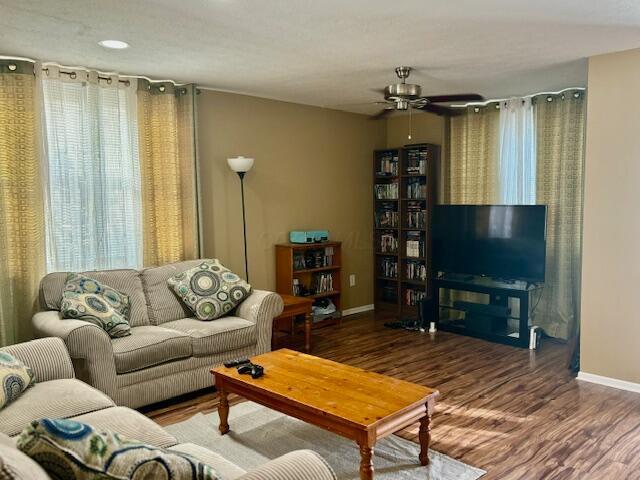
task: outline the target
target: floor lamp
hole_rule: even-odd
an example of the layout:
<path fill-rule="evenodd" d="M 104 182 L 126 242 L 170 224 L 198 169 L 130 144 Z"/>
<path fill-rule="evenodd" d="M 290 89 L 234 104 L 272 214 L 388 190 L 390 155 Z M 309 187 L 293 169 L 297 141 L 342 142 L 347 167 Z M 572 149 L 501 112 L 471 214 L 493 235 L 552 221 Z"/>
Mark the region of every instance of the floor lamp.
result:
<path fill-rule="evenodd" d="M 238 174 L 241 184 L 242 212 L 243 226 L 244 247 L 245 269 L 245 278 L 248 283 L 249 281 L 247 247 L 246 224 L 245 208 L 244 189 L 244 176 L 252 167 L 254 163 L 254 159 L 241 156 L 227 159 L 228 164 L 231 169 Z"/>

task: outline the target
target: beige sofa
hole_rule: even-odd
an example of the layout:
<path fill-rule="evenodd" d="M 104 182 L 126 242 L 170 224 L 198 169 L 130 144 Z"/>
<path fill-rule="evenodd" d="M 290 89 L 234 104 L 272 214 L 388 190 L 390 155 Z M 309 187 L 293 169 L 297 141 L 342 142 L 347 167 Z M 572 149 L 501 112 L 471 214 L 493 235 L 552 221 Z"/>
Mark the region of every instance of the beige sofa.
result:
<path fill-rule="evenodd" d="M 93 426 L 99 429 L 108 429 L 149 444 L 186 453 L 214 467 L 224 480 L 336 480 L 332 470 L 320 456 L 308 450 L 302 450 L 291 452 L 256 469 L 248 472 L 214 452 L 192 443 L 179 443 L 175 438 L 151 420 L 132 409 L 116 406 L 113 401 L 100 391 L 74 378 L 73 365 L 63 342 L 57 338 L 47 338 L 1 348 L 33 369 L 38 382 L 26 390 L 17 400 L 0 410 L 0 478 L 5 478 L 2 474 L 13 473 L 18 478 L 38 480 L 42 477 L 28 471 L 22 476 L 16 475 L 19 466 L 27 463 L 25 456 L 14 447 L 14 439 L 31 421 L 43 418 L 70 418 Z"/>
<path fill-rule="evenodd" d="M 85 275 L 129 295 L 131 303 L 130 322 L 132 327 L 130 336 L 112 339 L 100 328 L 85 321 L 62 319 L 59 310 L 67 273 L 52 273 L 42 279 L 40 287 L 40 304 L 42 311 L 33 316 L 33 324 L 37 337 L 55 336 L 63 339 L 71 357 L 77 377 L 108 395 L 117 404 L 134 408 L 167 399 L 212 385 L 211 368 L 229 359 L 256 355 L 270 350 L 273 319 L 283 311 L 282 297 L 272 292 L 256 290 L 229 316 L 206 322 L 195 319 L 166 283 L 169 277 L 198 265 L 201 260 L 194 260 L 141 270 L 119 270 L 84 272 Z"/>

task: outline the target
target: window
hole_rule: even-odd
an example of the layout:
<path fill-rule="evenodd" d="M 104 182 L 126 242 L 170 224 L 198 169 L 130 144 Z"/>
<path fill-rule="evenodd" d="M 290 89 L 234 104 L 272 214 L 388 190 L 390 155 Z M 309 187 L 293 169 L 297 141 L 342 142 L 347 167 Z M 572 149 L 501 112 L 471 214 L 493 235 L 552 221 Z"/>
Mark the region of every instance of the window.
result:
<path fill-rule="evenodd" d="M 108 82 L 96 78 L 76 81 L 52 69 L 54 74 L 42 81 L 44 109 L 44 131 L 47 165 L 45 205 L 48 271 L 75 271 L 140 267 L 142 262 L 141 194 L 137 131 L 135 82 L 125 85 L 117 80 Z M 86 71 L 76 77 L 87 76 Z"/>

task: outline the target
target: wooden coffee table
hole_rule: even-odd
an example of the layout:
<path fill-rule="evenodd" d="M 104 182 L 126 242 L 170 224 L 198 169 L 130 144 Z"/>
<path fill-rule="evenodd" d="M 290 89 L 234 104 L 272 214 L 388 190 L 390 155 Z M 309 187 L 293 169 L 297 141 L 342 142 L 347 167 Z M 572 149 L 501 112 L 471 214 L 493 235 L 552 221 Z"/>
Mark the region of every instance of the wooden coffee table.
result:
<path fill-rule="evenodd" d="M 360 479 L 372 479 L 374 471 L 372 457 L 376 441 L 416 422 L 420 422 L 419 436 L 421 448 L 419 460 L 422 465 L 429 464 L 428 453 L 431 417 L 439 392 L 433 389 L 287 349 L 281 349 L 251 358 L 253 362 L 263 366 L 265 370 L 264 376 L 255 380 L 249 375 L 240 375 L 235 368 L 220 367 L 211 370 L 215 377 L 215 384 L 220 394 L 220 432 L 225 435 L 229 430 L 228 418 L 229 410 L 228 393 L 235 393 L 245 398 L 355 441 L 359 445 L 361 456 Z"/>

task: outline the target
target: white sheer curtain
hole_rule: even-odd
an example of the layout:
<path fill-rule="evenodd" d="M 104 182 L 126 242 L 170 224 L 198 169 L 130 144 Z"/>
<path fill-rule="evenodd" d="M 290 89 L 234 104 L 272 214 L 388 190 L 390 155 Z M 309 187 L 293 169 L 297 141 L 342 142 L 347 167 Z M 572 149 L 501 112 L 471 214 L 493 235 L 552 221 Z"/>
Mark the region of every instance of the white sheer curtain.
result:
<path fill-rule="evenodd" d="M 534 110 L 532 103 L 532 98 L 527 98 L 513 98 L 500 104 L 499 127 L 499 181 L 501 202 L 505 204 L 536 204 L 536 133 Z"/>
<path fill-rule="evenodd" d="M 116 75 L 101 80 L 96 72 L 74 71 L 70 74 L 61 72 L 57 66 L 46 66 L 46 74 L 40 75 L 44 106 L 43 142 L 48 160 L 45 181 L 45 206 L 47 249 L 47 271 L 78 271 L 98 269 L 134 268 L 142 265 L 141 191 L 138 149 L 136 82 L 132 79 L 122 83 Z"/>

